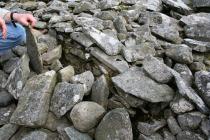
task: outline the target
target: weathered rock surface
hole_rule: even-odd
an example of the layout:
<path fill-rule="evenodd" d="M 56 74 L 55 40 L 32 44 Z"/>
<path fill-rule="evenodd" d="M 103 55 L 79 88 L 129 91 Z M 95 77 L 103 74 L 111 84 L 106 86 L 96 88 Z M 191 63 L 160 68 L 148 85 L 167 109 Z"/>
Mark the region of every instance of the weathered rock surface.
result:
<path fill-rule="evenodd" d="M 85 101 L 87 102 L 82 102 L 75 105 L 70 114 L 71 119 L 74 125 L 74 127 L 82 132 L 87 132 L 96 126 L 103 116 L 105 112 L 105 109 L 97 103 L 91 102 Z"/>
<path fill-rule="evenodd" d="M 14 99 L 14 97 L 9 93 L 5 90 L 2 90 L 1 88 L 0 95 L 0 107 L 5 107 L 12 103 L 12 102 Z"/>
<path fill-rule="evenodd" d="M 160 83 L 167 83 L 171 80 L 173 76 L 172 75 L 165 64 L 160 61 L 156 58 L 151 56 L 149 56 L 145 58 L 143 62 L 143 66 L 144 70 L 148 73 L 150 77 Z"/>
<path fill-rule="evenodd" d="M 119 108 L 111 111 L 106 114 L 98 126 L 96 130 L 95 139 L 98 140 L 116 139 L 125 140 L 132 140 L 133 138 L 131 122 L 129 116 L 129 115 L 125 109 Z M 113 127 L 110 127 L 111 126 Z"/>
<path fill-rule="evenodd" d="M 139 68 L 135 67 L 130 69 L 124 73 L 112 78 L 112 80 L 115 86 L 120 89 L 124 92 L 128 94 L 130 94 L 147 101 L 152 102 L 167 102 L 171 100 L 172 100 L 174 92 L 168 85 L 163 84 L 159 84 L 145 75 L 141 68 Z"/>
<path fill-rule="evenodd" d="M 90 93 L 92 86 L 94 82 L 94 77 L 92 72 L 91 71 L 87 71 L 83 73 L 78 75 L 73 76 L 70 80 L 71 83 L 76 84 L 83 84 L 83 85 L 85 89 L 84 88 L 85 92 L 85 95 L 88 95 Z"/>
<path fill-rule="evenodd" d="M 23 90 L 18 103 L 17 108 L 13 114 L 10 120 L 11 123 L 14 123 L 19 125 L 34 126 L 40 126 L 45 124 L 47 117 L 49 109 L 50 100 L 51 94 L 54 88 L 56 81 L 56 74 L 54 71 L 50 71 L 33 77 L 28 80 Z"/>
<path fill-rule="evenodd" d="M 18 66 L 13 70 L 4 86 L 5 86 L 9 93 L 13 95 L 14 97 L 14 98 L 18 99 L 21 95 L 22 90 L 26 82 L 30 72 L 29 65 L 29 59 L 27 55 L 23 55 L 18 63 Z"/>
<path fill-rule="evenodd" d="M 175 135 L 182 131 L 182 130 L 179 125 L 175 118 L 172 116 L 170 116 L 167 120 L 167 122 L 169 129 L 171 132 L 171 133 Z"/>
<path fill-rule="evenodd" d="M 84 140 L 92 140 L 92 139 L 88 134 L 84 133 L 82 133 L 77 130 L 73 127 L 72 126 L 70 127 L 61 128 L 58 130 L 61 136 L 62 140 L 70 140 L 68 139 L 73 140 L 77 140 L 75 139 Z"/>
<path fill-rule="evenodd" d="M 0 110 L 0 125 L 8 124 L 10 122 L 10 118 L 16 108 L 16 106 L 17 105 L 14 104 L 10 105 L 6 107 L 1 107 Z"/>
<path fill-rule="evenodd" d="M 66 114 L 66 112 L 67 112 L 72 109 L 74 105 L 81 101 L 82 101 L 85 91 L 85 85 L 79 84 L 70 84 L 66 82 L 62 82 L 57 84 L 54 90 L 54 94 L 52 95 L 50 109 L 56 116 L 60 118 L 62 116 Z"/>
<path fill-rule="evenodd" d="M 10 124 L 9 123 L 5 125 L 0 128 L 0 140 L 9 140 L 15 133 L 18 129 L 20 127 L 18 125 Z"/>

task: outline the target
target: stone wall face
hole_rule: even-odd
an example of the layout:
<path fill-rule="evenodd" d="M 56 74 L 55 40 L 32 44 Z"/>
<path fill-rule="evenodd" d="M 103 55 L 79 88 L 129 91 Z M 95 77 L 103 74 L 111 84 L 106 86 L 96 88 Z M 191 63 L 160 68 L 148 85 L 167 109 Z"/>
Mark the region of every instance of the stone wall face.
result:
<path fill-rule="evenodd" d="M 210 139 L 210 97 L 209 93 L 210 83 L 210 10 L 210 0 L 204 0 L 50 0 L 11 0 L 0 2 L 0 7 L 19 13 L 30 13 L 38 20 L 33 30 L 27 30 L 27 45 L 18 46 L 0 55 L 0 140 L 111 140 L 203 140 Z"/>

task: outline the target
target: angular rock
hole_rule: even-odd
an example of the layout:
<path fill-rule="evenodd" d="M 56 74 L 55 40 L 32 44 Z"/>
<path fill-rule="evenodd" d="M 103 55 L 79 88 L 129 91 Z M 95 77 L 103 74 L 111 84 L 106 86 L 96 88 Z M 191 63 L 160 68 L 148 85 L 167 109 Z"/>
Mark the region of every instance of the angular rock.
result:
<path fill-rule="evenodd" d="M 189 64 L 193 62 L 192 49 L 186 45 L 182 44 L 183 45 L 172 45 L 171 48 L 167 49 L 166 51 L 166 55 L 172 59 L 178 62 L 182 63 Z"/>
<path fill-rule="evenodd" d="M 101 10 L 104 10 L 112 8 L 119 5 L 121 2 L 121 0 L 102 0 L 101 2 L 100 0 L 99 6 Z"/>
<path fill-rule="evenodd" d="M 79 43 L 87 48 L 91 46 L 92 44 L 93 46 L 93 43 L 90 38 L 87 37 L 84 33 L 78 32 L 74 32 L 71 34 L 71 38 Z"/>
<path fill-rule="evenodd" d="M 142 5 L 147 9 L 153 11 L 161 11 L 162 9 L 162 1 L 160 0 L 152 0 L 154 1 L 148 0 L 140 0 L 142 1 L 137 1 L 136 5 L 138 5 L 142 6 Z"/>
<path fill-rule="evenodd" d="M 117 73 L 121 73 L 127 70 L 129 67 L 128 63 L 120 56 L 109 56 L 104 53 L 100 50 L 96 48 L 92 48 L 94 49 L 91 49 L 91 55 L 93 56 L 102 63 L 114 71 L 119 72 Z"/>
<path fill-rule="evenodd" d="M 156 36 L 168 41 L 175 43 L 181 43 L 182 40 L 179 35 L 179 28 L 176 20 L 163 14 L 159 13 L 154 13 L 150 14 L 150 24 L 152 33 Z"/>
<path fill-rule="evenodd" d="M 206 67 L 204 63 L 200 62 L 194 62 L 190 64 L 190 67 L 191 71 L 195 72 L 200 71 L 205 71 L 206 69 Z"/>
<path fill-rule="evenodd" d="M 194 109 L 194 105 L 188 101 L 186 99 L 179 96 L 176 96 L 172 102 L 170 102 L 170 107 L 174 113 L 179 114 L 188 112 L 193 110 Z"/>
<path fill-rule="evenodd" d="M 73 19 L 73 16 L 70 14 L 66 14 L 64 15 L 60 16 L 62 15 L 54 15 L 50 18 L 49 23 L 51 24 L 55 24 L 56 23 L 69 21 Z"/>
<path fill-rule="evenodd" d="M 163 0 L 163 3 L 175 10 L 180 13 L 183 14 L 187 15 L 191 13 L 192 9 L 188 6 L 181 0 L 175 0 L 177 1 L 171 0 Z"/>
<path fill-rule="evenodd" d="M 24 3 L 23 2 L 22 7 L 25 11 L 26 10 L 32 11 L 37 9 L 38 3 L 34 1 L 29 1 Z"/>
<path fill-rule="evenodd" d="M 118 40 L 112 37 L 107 35 L 92 27 L 93 28 L 85 28 L 85 34 L 89 36 L 98 46 L 101 49 L 107 54 L 110 55 L 117 55 L 121 50 L 123 46 L 123 44 Z"/>
<path fill-rule="evenodd" d="M 47 9 L 47 11 L 50 11 L 48 12 L 52 11 L 52 12 L 67 11 L 68 9 L 68 4 L 65 3 L 61 1 L 57 0 L 53 0 Z"/>
<path fill-rule="evenodd" d="M 3 70 L 7 73 L 9 74 L 17 67 L 19 59 L 18 57 L 14 57 L 8 60 L 8 61 L 3 64 Z"/>
<path fill-rule="evenodd" d="M 181 78 L 180 74 L 172 69 L 170 69 L 171 73 L 174 75 L 175 81 L 177 85 L 179 93 L 183 96 L 187 98 L 193 102 L 194 103 L 195 103 L 198 108 L 201 112 L 209 114 L 207 113 L 209 113 L 209 109 L 205 104 L 201 98 L 202 97 L 198 96 L 194 89 L 193 89 L 187 85 L 183 78 Z"/>
<path fill-rule="evenodd" d="M 47 120 L 44 126 L 43 127 L 47 129 L 52 131 L 56 131 L 58 128 L 66 126 L 67 127 L 71 125 L 71 123 L 67 120 L 68 119 L 64 117 L 60 118 L 57 118 L 53 113 L 49 112 L 48 115 Z"/>
<path fill-rule="evenodd" d="M 167 119 L 167 123 L 170 130 L 173 135 L 175 135 L 182 131 L 182 130 L 179 125 L 175 118 L 172 116 L 171 116 Z"/>
<path fill-rule="evenodd" d="M 10 120 L 11 123 L 22 125 L 31 126 L 41 126 L 45 124 L 47 117 L 49 109 L 50 98 L 56 82 L 56 75 L 55 71 L 50 71 L 33 77 L 28 80 L 23 90 L 18 103 L 17 108 L 13 114 Z"/>
<path fill-rule="evenodd" d="M 202 120 L 203 119 L 199 116 L 197 116 L 189 114 L 184 114 L 182 115 L 178 115 L 177 119 L 181 128 L 183 129 L 181 130 L 195 130 L 199 127 Z"/>
<path fill-rule="evenodd" d="M 198 71 L 200 72 L 196 72 L 195 75 L 195 84 L 198 89 L 200 93 L 201 98 L 202 98 L 208 107 L 210 107 L 210 84 L 209 86 L 210 78 L 210 73 L 206 71 Z"/>
<path fill-rule="evenodd" d="M 210 27 L 209 23 L 207 24 L 203 24 L 199 25 L 201 24 L 187 26 L 184 28 L 185 34 L 188 38 L 191 38 L 197 40 L 205 41 L 209 41 L 210 39 Z"/>
<path fill-rule="evenodd" d="M 87 132 L 96 126 L 103 116 L 105 112 L 105 109 L 103 107 L 96 103 L 92 102 L 84 101 L 85 102 L 81 102 L 74 106 L 70 114 L 70 117 L 73 123 L 75 128 L 82 132 Z"/>
<path fill-rule="evenodd" d="M 196 13 L 194 14 L 189 15 L 187 16 L 183 16 L 180 20 L 183 24 L 187 26 L 194 25 L 198 25 L 209 24 L 210 22 L 210 14 L 208 13 Z"/>
<path fill-rule="evenodd" d="M 127 62 L 133 62 L 143 60 L 147 55 L 151 55 L 154 56 L 155 54 L 155 48 L 148 46 L 144 46 L 138 45 L 140 46 L 125 47 L 125 49 L 124 47 L 122 51 L 123 55 Z"/>
<path fill-rule="evenodd" d="M 138 1 L 136 0 L 121 0 L 121 2 L 125 4 L 132 5 L 136 3 Z"/>
<path fill-rule="evenodd" d="M 34 27 L 38 29 L 43 29 L 47 28 L 47 23 L 42 21 L 38 21 Z"/>
<path fill-rule="evenodd" d="M 16 106 L 17 105 L 13 104 L 11 105 L 10 105 L 6 107 L 1 107 L 0 110 L 0 125 L 8 124 L 10 120 L 11 115 L 12 115 L 16 108 Z"/>
<path fill-rule="evenodd" d="M 125 18 L 121 16 L 117 16 L 119 17 L 115 18 L 115 20 L 113 21 L 115 28 L 116 29 L 118 33 L 127 33 L 126 24 L 127 24 Z"/>
<path fill-rule="evenodd" d="M 59 60 L 55 60 L 50 66 L 50 70 L 53 70 L 57 72 L 58 71 L 62 69 L 63 67 L 63 66 Z"/>
<path fill-rule="evenodd" d="M 176 63 L 173 69 L 179 73 L 180 73 L 181 76 L 185 81 L 188 85 L 191 85 L 193 81 L 193 77 L 192 73 L 186 64 L 181 64 L 177 63 L 177 65 Z"/>
<path fill-rule="evenodd" d="M 84 1 L 82 1 L 74 8 L 73 13 L 74 13 L 78 14 L 77 13 L 87 12 L 91 10 L 96 9 L 96 5 L 93 3 L 86 1 L 88 2 Z"/>
<path fill-rule="evenodd" d="M 0 92 L 0 107 L 5 107 L 11 104 L 14 99 L 14 97 L 9 93 L 5 90 L 1 89 Z"/>
<path fill-rule="evenodd" d="M 84 95 L 85 89 L 84 85 L 80 84 L 70 84 L 66 82 L 62 82 L 57 84 L 54 90 L 54 93 L 51 99 L 51 101 L 50 110 L 59 118 L 64 115 L 70 110 L 72 109 L 74 105 L 81 101 L 82 101 Z"/>
<path fill-rule="evenodd" d="M 92 140 L 92 139 L 88 134 L 84 133 L 82 133 L 77 130 L 73 127 L 72 126 L 70 127 L 66 127 L 62 129 L 60 129 L 58 130 L 61 136 L 62 140 L 77 140 L 75 139 L 82 140 Z"/>
<path fill-rule="evenodd" d="M 79 25 L 83 27 L 94 28 L 98 30 L 103 30 L 104 28 L 103 24 L 104 22 L 104 21 L 98 18 L 94 17 L 93 18 L 91 14 L 90 17 L 85 17 L 83 16 L 74 18 L 74 22 L 75 21 L 77 25 Z"/>
<path fill-rule="evenodd" d="M 201 8 L 204 7 L 210 7 L 210 1 L 208 0 L 193 0 L 192 3 L 193 3 L 193 7 Z"/>
<path fill-rule="evenodd" d="M 184 39 L 184 43 L 190 47 L 192 48 L 192 50 L 199 52 L 209 52 L 210 50 L 210 42 L 196 41 L 198 40 L 188 39 Z"/>
<path fill-rule="evenodd" d="M 9 140 L 14 134 L 18 129 L 20 127 L 17 125 L 11 124 L 7 124 L 3 126 L 0 128 L 0 140 Z"/>
<path fill-rule="evenodd" d="M 162 119 L 162 120 L 159 121 L 155 120 L 151 123 L 142 122 L 138 122 L 138 126 L 137 126 L 140 133 L 141 133 L 147 136 L 150 136 L 160 129 L 166 125 L 166 121 Z"/>
<path fill-rule="evenodd" d="M 167 83 L 171 80 L 173 76 L 168 69 L 167 66 L 156 58 L 151 56 L 147 56 L 144 60 L 143 62 L 143 66 L 144 70 L 148 73 L 150 77 L 160 83 Z"/>
<path fill-rule="evenodd" d="M 129 115 L 125 109 L 121 108 L 117 108 L 117 109 L 112 110 L 106 114 L 102 120 L 99 124 L 96 130 L 95 137 L 96 140 L 103 140 L 112 139 L 129 140 L 133 140 L 133 136 L 131 122 L 129 116 Z"/>
<path fill-rule="evenodd" d="M 90 93 L 92 86 L 94 82 L 94 77 L 92 72 L 91 71 L 87 71 L 83 73 L 78 75 L 73 76 L 70 80 L 71 83 L 76 84 L 85 84 L 83 85 L 85 88 L 85 95 L 88 95 Z"/>
<path fill-rule="evenodd" d="M 142 134 L 139 135 L 138 139 L 141 140 L 163 140 L 163 137 L 158 133 L 154 133 L 156 134 L 152 134 L 151 136 L 146 136 Z"/>
<path fill-rule="evenodd" d="M 69 82 L 72 77 L 73 77 L 75 73 L 74 68 L 70 65 L 66 67 L 60 70 L 59 69 L 58 75 L 58 79 L 62 82 Z"/>
<path fill-rule="evenodd" d="M 62 48 L 63 47 L 59 46 L 57 47 L 52 50 L 48 52 L 43 54 L 42 57 L 43 63 L 46 64 L 52 64 L 52 62 L 56 60 L 61 58 L 62 52 Z"/>
<path fill-rule="evenodd" d="M 26 82 L 30 72 L 29 65 L 29 59 L 27 55 L 23 55 L 17 65 L 18 65 L 12 72 L 9 77 L 7 81 L 4 86 L 5 86 L 9 93 L 13 95 L 15 99 L 18 99 Z"/>
<path fill-rule="evenodd" d="M 163 84 L 159 84 L 154 81 L 145 75 L 141 68 L 135 67 L 134 67 L 125 72 L 124 73 L 114 77 L 112 77 L 112 81 L 114 84 L 116 88 L 118 88 L 125 93 L 130 94 L 147 101 L 156 103 L 159 102 L 167 102 L 171 100 L 172 100 L 174 93 L 173 89 L 171 88 L 167 85 Z"/>
<path fill-rule="evenodd" d="M 102 106 L 106 109 L 108 104 L 109 90 L 108 84 L 105 76 L 103 75 L 99 77 L 94 83 L 92 87 L 91 100 L 97 103 Z"/>
<path fill-rule="evenodd" d="M 51 27 L 55 28 L 56 31 L 64 33 L 72 33 L 73 31 L 72 23 L 68 22 L 60 22 L 55 24 Z"/>
<path fill-rule="evenodd" d="M 177 139 L 178 140 L 203 140 L 205 139 L 200 136 L 200 135 L 190 131 L 183 131 L 179 133 L 178 133 L 176 137 Z"/>

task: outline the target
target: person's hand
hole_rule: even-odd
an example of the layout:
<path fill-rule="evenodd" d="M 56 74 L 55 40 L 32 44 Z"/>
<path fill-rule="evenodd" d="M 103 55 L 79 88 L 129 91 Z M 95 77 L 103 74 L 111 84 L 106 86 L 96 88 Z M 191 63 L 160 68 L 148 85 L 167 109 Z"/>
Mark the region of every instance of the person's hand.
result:
<path fill-rule="evenodd" d="M 4 20 L 0 17 L 0 26 L 2 33 L 2 38 L 5 39 L 6 39 L 7 33 L 7 27 Z"/>
<path fill-rule="evenodd" d="M 34 18 L 33 15 L 29 14 L 24 14 L 14 13 L 13 16 L 14 20 L 25 26 L 27 26 L 32 25 L 30 26 L 35 26 L 36 22 L 35 16 Z"/>

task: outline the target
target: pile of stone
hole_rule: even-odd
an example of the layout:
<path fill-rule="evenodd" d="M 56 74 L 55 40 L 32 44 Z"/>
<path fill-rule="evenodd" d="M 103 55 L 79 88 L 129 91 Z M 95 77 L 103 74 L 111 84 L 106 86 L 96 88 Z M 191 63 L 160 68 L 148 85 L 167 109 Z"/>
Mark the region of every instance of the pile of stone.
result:
<path fill-rule="evenodd" d="M 41 57 L 39 58 L 43 63 L 43 70 L 41 74 L 37 74 L 33 71 L 25 46 L 19 46 L 2 55 L 0 61 L 1 66 L 0 75 L 0 140 L 93 140 L 193 140 L 204 140 L 210 138 L 210 119 L 209 115 L 210 103 L 210 51 L 210 15 L 209 11 L 210 5 L 210 0 L 71 0 L 33 1 L 23 0 L 19 1 L 0 2 L 0 7 L 16 12 L 33 14 L 38 20 L 35 28 L 39 30 L 34 32 Z"/>

